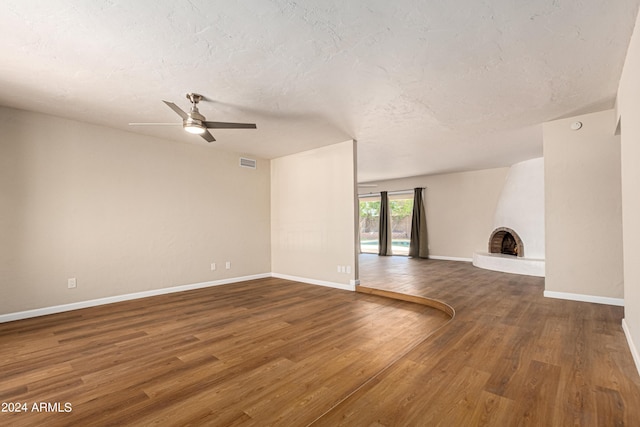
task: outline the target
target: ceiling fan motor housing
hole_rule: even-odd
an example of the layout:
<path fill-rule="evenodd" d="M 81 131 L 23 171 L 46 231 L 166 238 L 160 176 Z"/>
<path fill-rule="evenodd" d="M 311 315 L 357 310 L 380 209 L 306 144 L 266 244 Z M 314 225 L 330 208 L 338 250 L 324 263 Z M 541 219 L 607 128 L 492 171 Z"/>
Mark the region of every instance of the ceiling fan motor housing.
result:
<path fill-rule="evenodd" d="M 199 112 L 196 106 L 192 107 L 185 122 L 189 120 L 191 120 L 195 122 L 200 122 L 200 124 L 204 121 L 206 120 L 204 116 L 199 113 Z"/>
<path fill-rule="evenodd" d="M 191 133 L 200 134 L 204 133 L 206 129 L 202 122 L 206 120 L 204 116 L 200 114 L 195 103 L 194 103 L 186 119 L 183 120 L 183 128 Z"/>
<path fill-rule="evenodd" d="M 205 132 L 206 128 L 202 122 L 206 120 L 204 116 L 200 114 L 197 105 L 197 103 L 202 99 L 202 95 L 194 93 L 189 93 L 185 96 L 192 102 L 192 106 L 188 115 L 183 121 L 183 128 L 187 131 L 191 133 L 197 134 L 201 134 Z"/>

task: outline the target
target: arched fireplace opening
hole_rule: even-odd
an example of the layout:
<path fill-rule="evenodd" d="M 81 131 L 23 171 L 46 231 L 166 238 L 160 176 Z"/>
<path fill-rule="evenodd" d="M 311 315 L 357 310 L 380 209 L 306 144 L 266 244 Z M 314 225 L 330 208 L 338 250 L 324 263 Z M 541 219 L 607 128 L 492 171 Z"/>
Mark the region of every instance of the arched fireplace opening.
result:
<path fill-rule="evenodd" d="M 493 231 L 490 238 L 488 247 L 489 253 L 495 253 L 509 255 L 519 257 L 524 257 L 524 249 L 523 242 L 514 230 L 506 227 L 500 227 Z"/>

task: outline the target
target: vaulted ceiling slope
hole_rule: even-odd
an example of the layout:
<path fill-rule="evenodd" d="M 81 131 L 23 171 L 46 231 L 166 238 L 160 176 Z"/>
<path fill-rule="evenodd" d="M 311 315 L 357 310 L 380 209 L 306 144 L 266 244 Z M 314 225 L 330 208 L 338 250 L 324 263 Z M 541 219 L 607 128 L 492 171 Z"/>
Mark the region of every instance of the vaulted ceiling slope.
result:
<path fill-rule="evenodd" d="M 542 154 L 541 123 L 560 117 L 612 107 L 624 59 L 640 0 L 464 0 L 460 1 L 386 0 L 249 0 L 245 1 L 177 0 L 47 0 L 4 0 L 0 13 L 0 105 L 41 112 L 190 143 L 207 144 L 203 139 L 185 133 L 178 127 L 129 127 L 128 122 L 175 122 L 176 116 L 161 100 L 172 101 L 187 110 L 186 92 L 198 92 L 206 97 L 199 107 L 208 120 L 257 123 L 258 130 L 216 130 L 214 147 L 272 158 L 354 138 L 358 140 L 360 182 L 460 170 L 505 166 Z"/>

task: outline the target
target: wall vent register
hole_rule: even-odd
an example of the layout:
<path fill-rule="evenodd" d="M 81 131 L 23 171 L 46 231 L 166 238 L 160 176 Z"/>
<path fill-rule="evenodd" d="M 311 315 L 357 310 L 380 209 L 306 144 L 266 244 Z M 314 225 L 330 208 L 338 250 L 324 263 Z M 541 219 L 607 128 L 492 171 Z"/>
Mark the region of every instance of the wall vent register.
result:
<path fill-rule="evenodd" d="M 245 168 L 256 169 L 257 167 L 257 161 L 253 159 L 245 158 L 241 157 L 240 160 L 240 166 Z"/>

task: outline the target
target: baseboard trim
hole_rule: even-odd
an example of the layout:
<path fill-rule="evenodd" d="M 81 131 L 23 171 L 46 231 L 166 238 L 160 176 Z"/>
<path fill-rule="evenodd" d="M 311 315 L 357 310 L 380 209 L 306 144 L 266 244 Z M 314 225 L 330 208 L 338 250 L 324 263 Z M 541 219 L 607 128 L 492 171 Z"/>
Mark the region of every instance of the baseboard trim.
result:
<path fill-rule="evenodd" d="M 625 317 L 622 320 L 622 328 L 624 332 L 637 370 L 640 375 L 640 355 L 637 348 L 634 343 L 627 325 Z"/>
<path fill-rule="evenodd" d="M 355 292 L 356 286 L 355 280 L 350 280 L 350 284 L 343 284 L 301 277 L 282 274 L 276 273 L 272 273 L 271 276 L 277 278 L 305 283 L 315 285 L 323 286 L 328 287 Z"/>
<path fill-rule="evenodd" d="M 550 298 L 560 299 L 584 302 L 603 304 L 607 305 L 622 306 L 624 307 L 624 299 L 620 298 L 616 298 L 596 296 L 581 294 L 568 293 L 560 292 L 550 291 L 544 290 L 544 296 Z"/>
<path fill-rule="evenodd" d="M 270 273 L 253 275 L 219 280 L 158 289 L 102 298 L 72 303 L 11 313 L 0 315 L 0 323 L 2 323 L 64 312 L 108 304 L 125 301 L 167 294 L 223 285 L 252 280 L 272 277 Z"/>
<path fill-rule="evenodd" d="M 455 261 L 468 262 L 472 262 L 473 260 L 472 258 L 454 257 L 445 256 L 429 255 L 428 259 L 440 260 Z"/>

